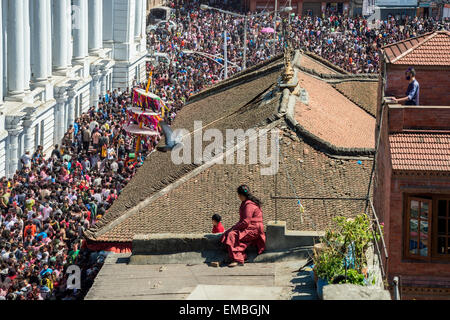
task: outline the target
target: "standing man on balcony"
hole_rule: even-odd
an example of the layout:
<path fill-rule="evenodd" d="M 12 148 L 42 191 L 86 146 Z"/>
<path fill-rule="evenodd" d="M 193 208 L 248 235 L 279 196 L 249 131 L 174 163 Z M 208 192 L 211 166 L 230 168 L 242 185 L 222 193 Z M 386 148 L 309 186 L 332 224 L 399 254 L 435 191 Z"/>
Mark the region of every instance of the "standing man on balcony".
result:
<path fill-rule="evenodd" d="M 418 82 L 415 78 L 416 73 L 414 68 L 413 67 L 409 67 L 406 72 L 405 74 L 406 78 L 409 82 L 408 89 L 407 87 L 406 97 L 400 98 L 394 98 L 394 101 L 398 103 L 405 101 L 405 105 L 419 105 L 419 96 L 420 86 Z"/>

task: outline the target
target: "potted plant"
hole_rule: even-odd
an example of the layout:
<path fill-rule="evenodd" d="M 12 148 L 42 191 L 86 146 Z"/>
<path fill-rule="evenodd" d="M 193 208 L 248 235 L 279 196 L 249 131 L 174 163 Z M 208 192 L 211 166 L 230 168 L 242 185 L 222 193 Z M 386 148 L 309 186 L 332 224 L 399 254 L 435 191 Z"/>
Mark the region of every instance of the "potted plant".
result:
<path fill-rule="evenodd" d="M 331 283 L 335 284 L 344 283 L 348 283 L 360 285 L 364 285 L 368 284 L 368 278 L 367 263 L 365 254 L 372 241 L 378 241 L 382 235 L 373 231 L 370 219 L 366 214 L 361 214 L 352 219 L 344 217 L 335 217 L 336 228 L 328 230 L 322 240 L 320 246 L 314 246 L 314 275 L 319 297 L 322 298 L 323 286 Z"/>
<path fill-rule="evenodd" d="M 342 258 L 341 254 L 332 247 L 327 247 L 326 249 L 322 250 L 319 254 L 315 255 L 314 261 L 315 265 L 314 269 L 315 273 L 316 281 L 317 293 L 321 299 L 323 295 L 323 287 L 328 284 L 333 280 L 335 276 L 339 275 L 342 271 Z"/>

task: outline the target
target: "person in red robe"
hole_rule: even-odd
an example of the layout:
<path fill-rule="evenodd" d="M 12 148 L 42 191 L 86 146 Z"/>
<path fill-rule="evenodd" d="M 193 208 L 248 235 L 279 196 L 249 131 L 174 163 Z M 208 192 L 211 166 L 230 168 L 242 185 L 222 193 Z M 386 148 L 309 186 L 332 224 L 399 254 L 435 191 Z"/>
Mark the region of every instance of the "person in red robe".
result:
<path fill-rule="evenodd" d="M 248 186 L 243 185 L 239 187 L 237 191 L 239 197 L 242 202 L 239 210 L 240 216 L 240 221 L 224 233 L 221 238 L 221 242 L 226 245 L 231 262 L 228 267 L 234 267 L 239 265 L 243 265 L 247 257 L 245 250 L 251 245 L 256 245 L 259 254 L 263 253 L 265 249 L 265 245 L 266 237 L 264 231 L 263 218 L 263 214 L 261 210 L 261 201 L 252 195 Z"/>

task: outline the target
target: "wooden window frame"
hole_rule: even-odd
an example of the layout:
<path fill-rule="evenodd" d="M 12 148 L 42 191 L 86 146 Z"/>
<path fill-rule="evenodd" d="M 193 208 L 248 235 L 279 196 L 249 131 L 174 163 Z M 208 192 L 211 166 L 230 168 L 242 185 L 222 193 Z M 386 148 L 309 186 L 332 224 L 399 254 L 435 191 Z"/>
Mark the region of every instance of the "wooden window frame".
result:
<path fill-rule="evenodd" d="M 404 200 L 403 231 L 403 257 L 409 260 L 435 262 L 450 262 L 450 254 L 442 254 L 438 253 L 437 243 L 438 241 L 438 200 L 445 200 L 450 201 L 450 195 L 446 194 L 425 194 L 427 193 L 420 194 L 414 193 L 416 194 L 405 194 Z M 429 203 L 428 222 L 428 256 L 421 256 L 418 254 L 412 254 L 409 252 L 410 232 L 410 204 L 412 200 Z M 419 204 L 418 221 L 418 245 L 419 247 L 420 223 L 420 211 L 421 207 Z M 449 204 L 448 210 L 450 210 L 450 202 Z M 450 217 L 450 213 L 448 213 L 448 217 Z"/>
<path fill-rule="evenodd" d="M 437 260 L 450 261 L 450 253 L 444 254 L 438 253 L 438 224 L 439 220 L 438 215 L 438 201 L 441 200 L 449 201 L 447 209 L 448 210 L 447 215 L 447 219 L 446 228 L 450 228 L 448 226 L 448 220 L 450 220 L 450 196 L 446 195 L 447 196 L 438 196 L 432 199 L 434 200 L 436 204 L 435 205 L 436 209 L 434 222 L 433 225 L 433 234 L 435 235 L 433 238 L 433 250 L 432 252 L 433 258 Z M 449 229 L 447 233 L 448 241 L 447 249 L 448 251 L 448 246 L 450 246 L 450 231 Z"/>
<path fill-rule="evenodd" d="M 422 197 L 414 196 L 407 196 L 407 202 L 405 220 L 405 226 L 404 233 L 405 237 L 404 246 L 404 253 L 405 257 L 409 259 L 430 261 L 432 256 L 432 250 L 431 243 L 432 245 L 431 232 L 431 228 L 433 219 L 432 215 L 433 209 L 433 199 L 427 199 Z M 421 211 L 421 202 L 427 202 L 429 207 L 428 208 L 428 242 L 427 240 L 428 249 L 427 256 L 422 256 L 418 254 L 412 254 L 409 252 L 410 238 L 410 207 L 411 201 L 419 201 L 418 215 L 417 219 L 418 223 L 417 229 L 418 227 L 417 243 L 418 247 L 417 249 L 419 252 L 420 236 L 420 221 L 423 221 L 420 217 Z"/>

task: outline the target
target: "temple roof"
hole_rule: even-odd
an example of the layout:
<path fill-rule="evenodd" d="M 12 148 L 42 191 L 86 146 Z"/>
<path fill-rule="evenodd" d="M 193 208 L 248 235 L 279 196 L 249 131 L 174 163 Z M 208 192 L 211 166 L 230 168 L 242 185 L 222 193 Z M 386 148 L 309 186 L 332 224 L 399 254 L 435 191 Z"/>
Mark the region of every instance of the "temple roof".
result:
<path fill-rule="evenodd" d="M 270 176 L 261 175 L 260 169 L 267 166 L 256 164 L 214 164 L 210 166 L 190 165 L 176 165 L 172 162 L 170 153 L 152 153 L 102 219 L 85 234 L 90 241 L 101 242 L 130 243 L 136 234 L 161 233 L 207 233 L 211 231 L 211 216 L 216 213 L 221 214 L 225 228 L 231 227 L 238 216 L 239 201 L 235 191 L 240 184 L 247 184 L 262 201 L 265 222 L 276 219 L 287 221 L 289 230 L 322 231 L 333 224 L 332 218 L 338 215 L 352 217 L 363 212 L 365 201 L 357 199 L 366 197 L 370 173 L 373 162 L 369 159 L 333 158 L 316 146 L 306 142 L 288 127 L 285 121 L 277 116 L 282 94 L 277 88 L 284 62 L 280 59 L 253 69 L 241 75 L 242 81 L 233 81 L 220 85 L 219 89 L 204 93 L 183 108 L 177 116 L 173 128 L 183 128 L 194 132 L 194 121 L 201 120 L 204 128 L 214 128 L 223 132 L 227 129 L 276 128 L 282 130 L 282 161 L 277 174 Z M 314 197 L 357 198 L 353 201 L 339 200 L 302 200 L 302 197 Z M 275 202 L 270 195 L 276 194 L 295 198 Z M 297 195 L 306 210 L 300 215 Z M 247 160 L 249 155 L 247 146 Z"/>

